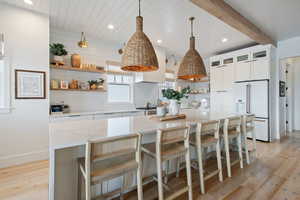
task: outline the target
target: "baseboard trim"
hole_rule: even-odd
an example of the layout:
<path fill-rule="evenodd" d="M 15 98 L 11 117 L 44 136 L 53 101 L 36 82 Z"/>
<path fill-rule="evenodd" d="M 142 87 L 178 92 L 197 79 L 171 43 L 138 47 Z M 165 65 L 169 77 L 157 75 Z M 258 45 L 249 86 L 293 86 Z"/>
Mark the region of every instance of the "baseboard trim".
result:
<path fill-rule="evenodd" d="M 4 157 L 0 157 L 0 169 L 3 168 L 9 167 L 26 163 L 42 160 L 45 160 L 49 158 L 49 153 L 48 148 L 47 150 L 35 152 L 26 153 L 22 154 L 15 155 Z"/>

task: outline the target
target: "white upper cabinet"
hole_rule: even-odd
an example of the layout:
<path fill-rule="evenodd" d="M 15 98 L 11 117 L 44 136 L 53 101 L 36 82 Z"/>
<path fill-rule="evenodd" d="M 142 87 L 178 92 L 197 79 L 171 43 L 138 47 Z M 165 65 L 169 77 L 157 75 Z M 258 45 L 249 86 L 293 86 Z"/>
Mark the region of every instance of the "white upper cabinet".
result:
<path fill-rule="evenodd" d="M 223 59 L 223 89 L 224 91 L 228 91 L 232 89 L 233 89 L 233 84 L 235 80 L 235 66 L 234 57 L 228 57 Z"/>
<path fill-rule="evenodd" d="M 266 79 L 270 79 L 271 55 L 270 57 L 271 47 L 272 46 L 266 45 L 268 46 L 257 46 L 253 47 L 243 50 L 237 52 L 236 55 L 237 60 L 236 63 L 236 81 L 260 80 Z"/>
<path fill-rule="evenodd" d="M 210 81 L 211 91 L 214 92 L 224 92 L 232 89 L 233 88 L 233 84 L 235 80 L 235 68 L 234 57 L 230 56 L 232 57 L 215 57 L 211 59 L 210 77 Z"/>
<path fill-rule="evenodd" d="M 270 63 L 269 51 L 265 50 L 261 50 L 263 51 L 259 51 L 253 52 L 252 58 L 253 56 L 252 69 L 252 80 L 270 79 Z"/>
<path fill-rule="evenodd" d="M 155 47 L 155 50 L 157 57 L 159 65 L 159 69 L 157 71 L 151 72 L 139 72 L 135 73 L 135 82 L 146 82 L 161 83 L 165 81 L 166 62 L 166 56 L 165 51 L 164 49 L 159 47 Z"/>
<path fill-rule="evenodd" d="M 249 80 L 251 79 L 251 68 L 250 53 L 247 53 L 245 52 L 237 55 L 236 68 L 236 81 L 240 81 Z"/>

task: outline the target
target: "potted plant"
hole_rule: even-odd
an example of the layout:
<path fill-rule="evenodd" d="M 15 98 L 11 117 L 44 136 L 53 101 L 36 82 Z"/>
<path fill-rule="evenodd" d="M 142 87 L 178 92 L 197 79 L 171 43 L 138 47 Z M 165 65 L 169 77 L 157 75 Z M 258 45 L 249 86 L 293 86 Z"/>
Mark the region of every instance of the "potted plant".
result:
<path fill-rule="evenodd" d="M 104 79 L 102 78 L 100 78 L 96 80 L 92 80 L 88 81 L 89 84 L 91 89 L 102 89 L 103 87 Z"/>
<path fill-rule="evenodd" d="M 175 115 L 179 114 L 179 104 L 181 99 L 185 97 L 186 98 L 188 98 L 188 94 L 190 93 L 190 87 L 187 87 L 179 91 L 171 89 L 163 89 L 162 91 L 163 97 L 167 98 L 170 102 L 169 107 L 169 112 L 171 115 Z"/>
<path fill-rule="evenodd" d="M 60 43 L 54 43 L 49 45 L 50 47 L 50 51 L 53 55 L 54 56 L 53 59 L 55 64 L 64 65 L 64 60 L 63 56 L 66 56 L 68 53 L 65 49 L 64 45 Z"/>

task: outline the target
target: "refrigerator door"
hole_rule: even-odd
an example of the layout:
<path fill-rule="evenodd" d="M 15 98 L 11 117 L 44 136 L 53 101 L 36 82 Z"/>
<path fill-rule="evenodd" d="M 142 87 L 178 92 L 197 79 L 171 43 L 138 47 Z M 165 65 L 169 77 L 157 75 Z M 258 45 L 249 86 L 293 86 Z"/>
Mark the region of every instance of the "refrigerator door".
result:
<path fill-rule="evenodd" d="M 256 118 L 254 121 L 256 137 L 257 140 L 266 141 L 264 142 L 269 142 L 269 121 L 268 119 L 264 119 Z M 249 132 L 247 136 L 248 138 L 252 138 L 252 134 Z"/>
<path fill-rule="evenodd" d="M 248 84 L 247 82 L 244 82 L 240 83 L 235 83 L 234 86 L 234 101 L 236 105 L 236 112 L 241 114 L 245 114 L 247 113 L 248 101 L 247 101 L 249 96 L 248 95 L 247 90 Z"/>
<path fill-rule="evenodd" d="M 268 96 L 269 92 L 268 87 L 268 81 L 256 81 L 250 83 L 250 103 L 249 101 L 250 107 L 250 113 L 255 114 L 256 117 L 261 118 L 269 118 L 268 110 Z"/>

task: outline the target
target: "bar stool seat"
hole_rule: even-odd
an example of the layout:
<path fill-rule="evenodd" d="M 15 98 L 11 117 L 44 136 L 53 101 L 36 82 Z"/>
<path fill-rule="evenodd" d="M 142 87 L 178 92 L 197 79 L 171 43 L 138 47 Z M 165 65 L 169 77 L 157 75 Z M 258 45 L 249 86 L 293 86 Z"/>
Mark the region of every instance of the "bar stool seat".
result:
<path fill-rule="evenodd" d="M 201 136 L 201 140 L 202 144 L 203 147 L 210 146 L 210 145 L 218 142 L 218 139 L 215 138 L 214 135 L 203 135 L 205 136 Z M 191 138 L 190 143 L 191 145 L 196 146 L 196 137 L 194 134 Z"/>
<path fill-rule="evenodd" d="M 187 149 L 182 145 L 177 144 L 173 144 L 164 147 L 161 152 L 162 160 L 163 161 L 171 160 L 178 157 L 179 155 L 183 155 L 186 153 Z M 143 151 L 154 158 L 156 158 L 157 154 L 156 153 L 156 143 L 150 143 L 142 146 L 142 151 Z"/>
<path fill-rule="evenodd" d="M 95 163 L 92 170 L 91 171 L 91 180 L 92 184 L 96 184 L 95 183 L 100 180 L 103 181 L 108 179 L 112 179 L 114 177 L 118 177 L 129 172 L 137 170 L 138 166 L 138 163 L 134 160 L 127 160 L 120 158 L 112 160 L 110 160 L 106 165 L 102 162 L 98 164 L 99 163 Z M 80 169 L 84 170 L 85 172 L 85 158 L 79 158 L 78 160 Z"/>

